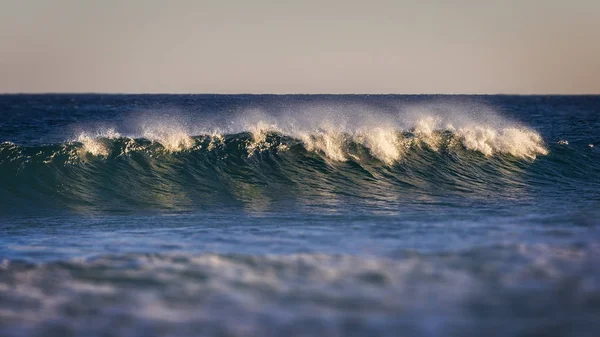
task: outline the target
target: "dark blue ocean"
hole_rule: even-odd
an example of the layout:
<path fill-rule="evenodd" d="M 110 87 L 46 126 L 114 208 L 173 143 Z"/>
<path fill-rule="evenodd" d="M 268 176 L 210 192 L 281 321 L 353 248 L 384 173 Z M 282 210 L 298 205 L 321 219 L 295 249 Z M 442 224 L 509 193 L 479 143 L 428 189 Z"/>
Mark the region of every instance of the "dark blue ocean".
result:
<path fill-rule="evenodd" d="M 46 95 L 0 95 L 0 336 L 518 336 L 600 336 L 600 96 L 225 95 Z"/>

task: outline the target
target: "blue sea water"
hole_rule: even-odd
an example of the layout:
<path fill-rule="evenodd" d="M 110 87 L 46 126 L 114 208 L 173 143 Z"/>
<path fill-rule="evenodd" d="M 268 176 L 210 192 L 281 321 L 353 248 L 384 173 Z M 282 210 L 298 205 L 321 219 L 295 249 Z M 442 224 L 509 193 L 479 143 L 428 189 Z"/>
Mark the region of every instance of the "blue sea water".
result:
<path fill-rule="evenodd" d="M 599 336 L 600 324 L 600 96 L 224 95 L 0 95 L 0 336 Z"/>

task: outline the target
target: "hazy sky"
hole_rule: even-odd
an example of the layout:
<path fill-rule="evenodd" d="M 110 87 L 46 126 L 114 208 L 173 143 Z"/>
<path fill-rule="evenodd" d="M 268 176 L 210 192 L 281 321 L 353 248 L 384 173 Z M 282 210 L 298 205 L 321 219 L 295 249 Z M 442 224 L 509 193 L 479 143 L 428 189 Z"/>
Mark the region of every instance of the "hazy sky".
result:
<path fill-rule="evenodd" d="M 315 0 L 293 1 L 278 0 L 228 1 L 198 0 L 194 1 L 138 0 L 0 0 L 0 92 L 175 92 L 200 93 L 600 93 L 600 1 L 596 0 L 478 0 L 344 0 Z"/>

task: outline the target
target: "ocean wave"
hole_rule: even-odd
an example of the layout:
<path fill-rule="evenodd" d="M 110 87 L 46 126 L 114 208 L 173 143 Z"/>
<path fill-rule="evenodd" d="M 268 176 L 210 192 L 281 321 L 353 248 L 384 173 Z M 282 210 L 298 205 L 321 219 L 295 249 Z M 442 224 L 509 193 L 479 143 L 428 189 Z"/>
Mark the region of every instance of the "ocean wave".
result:
<path fill-rule="evenodd" d="M 476 118 L 462 115 L 425 113 L 391 116 L 383 114 L 343 114 L 343 118 L 329 115 L 315 118 L 315 111 L 303 116 L 270 116 L 259 113 L 246 113 L 241 117 L 231 119 L 231 125 L 206 122 L 205 126 L 167 118 L 147 119 L 128 129 L 109 126 L 78 132 L 66 142 L 43 145 L 20 145 L 9 142 L 0 143 L 0 198 L 4 201 L 0 211 L 7 212 L 14 208 L 6 205 L 21 205 L 20 211 L 31 204 L 56 209 L 68 209 L 77 211 L 151 209 L 188 210 L 209 205 L 238 204 L 257 210 L 269 209 L 274 202 L 296 201 L 312 205 L 342 203 L 343 198 L 356 198 L 380 207 L 398 207 L 399 202 L 433 202 L 442 198 L 456 196 L 473 199 L 522 197 L 531 191 L 530 184 L 577 178 L 594 171 L 595 163 L 579 155 L 577 147 L 566 147 L 554 143 L 546 144 L 537 131 L 491 114 Z M 585 150 L 595 156 L 598 152 L 587 146 Z"/>
<path fill-rule="evenodd" d="M 223 134 L 216 131 L 205 135 L 190 135 L 181 129 L 159 128 L 146 129 L 140 138 L 122 136 L 113 129 L 101 130 L 93 134 L 85 132 L 77 136 L 74 141 L 62 145 L 80 146 L 85 153 L 96 156 L 107 157 L 114 154 L 115 140 L 128 144 L 124 151 L 148 150 L 149 146 L 139 146 L 146 141 L 150 141 L 155 148 L 170 153 L 202 149 L 202 143 L 207 139 L 211 140 L 209 150 L 215 149 L 216 144 L 222 143 L 225 137 L 239 142 L 239 146 L 249 154 L 266 150 L 272 150 L 275 146 L 280 150 L 286 150 L 292 144 L 300 144 L 308 151 L 316 152 L 334 161 L 360 160 L 351 149 L 361 147 L 367 150 L 370 156 L 386 164 L 397 163 L 403 159 L 403 155 L 412 148 L 425 146 L 434 151 L 459 151 L 463 149 L 478 152 L 486 156 L 503 155 L 507 154 L 519 159 L 533 159 L 548 152 L 540 135 L 532 130 L 520 127 L 495 128 L 483 125 L 475 125 L 459 128 L 449 125 L 441 128 L 434 119 L 418 120 L 417 126 L 408 130 L 401 130 L 383 126 L 346 131 L 330 127 L 318 128 L 314 130 L 297 130 L 287 132 L 278 127 L 261 121 L 236 134 Z"/>
<path fill-rule="evenodd" d="M 554 317 L 554 321 L 564 324 L 574 321 L 580 322 L 584 329 L 598 324 L 592 313 L 598 310 L 597 298 L 600 294 L 596 265 L 599 257 L 597 245 L 575 247 L 543 244 L 509 244 L 504 246 L 480 248 L 446 254 L 424 254 L 407 251 L 396 257 L 362 256 L 309 253 L 285 255 L 271 255 L 163 253 L 111 255 L 35 264 L 21 261 L 0 260 L 0 310 L 3 316 L 0 332 L 7 336 L 69 331 L 76 335 L 101 334 L 109 327 L 116 335 L 137 335 L 131 331 L 154 331 L 158 335 L 179 335 L 278 336 L 290 331 L 299 336 L 327 335 L 339 331 L 341 335 L 359 332 L 365 335 L 396 336 L 399 331 L 409 335 L 438 335 L 442 332 L 464 336 L 475 330 L 496 333 L 520 335 L 540 331 L 540 326 L 550 333 L 555 325 L 541 325 L 539 317 Z M 126 328 L 113 330 L 113 322 L 127 322 Z M 500 319 L 521 324 L 498 324 Z M 481 313 L 494 312 L 493 320 Z"/>

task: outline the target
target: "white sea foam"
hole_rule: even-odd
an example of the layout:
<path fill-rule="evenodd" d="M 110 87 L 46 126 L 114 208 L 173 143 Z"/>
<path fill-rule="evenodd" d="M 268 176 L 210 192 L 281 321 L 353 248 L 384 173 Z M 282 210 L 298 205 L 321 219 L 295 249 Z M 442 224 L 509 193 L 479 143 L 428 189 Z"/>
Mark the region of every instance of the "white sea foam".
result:
<path fill-rule="evenodd" d="M 143 127 L 142 137 L 151 140 L 160 144 L 169 152 L 176 152 L 189 149 L 193 147 L 195 143 L 188 133 L 183 127 L 176 125 L 152 124 L 154 125 L 147 125 Z"/>
<path fill-rule="evenodd" d="M 245 112 L 219 123 L 209 120 L 183 123 L 176 118 L 168 119 L 164 117 L 150 118 L 140 123 L 137 134 L 132 134 L 132 138 L 142 137 L 160 144 L 169 152 L 174 152 L 193 149 L 196 143 L 192 137 L 204 134 L 212 138 L 207 150 L 212 150 L 224 142 L 223 134 L 250 132 L 251 138 L 246 145 L 249 156 L 257 152 L 272 149 L 274 145 L 280 150 L 286 150 L 286 144 L 273 144 L 268 141 L 270 131 L 300 140 L 308 151 L 319 152 L 334 161 L 361 160 L 354 151 L 352 143 L 363 145 L 372 156 L 389 165 L 401 161 L 408 148 L 425 146 L 434 151 L 453 150 L 458 146 L 490 156 L 505 154 L 524 159 L 533 159 L 548 152 L 540 135 L 535 131 L 520 124 L 508 120 L 486 107 L 479 106 L 464 108 L 459 106 L 429 107 L 401 107 L 396 114 L 363 106 L 313 106 L 291 111 L 279 111 L 274 115 L 255 110 Z M 111 138 L 119 134 L 113 130 L 108 132 L 103 131 L 96 134 L 84 133 L 77 138 L 82 142 L 86 151 L 92 154 L 104 156 L 108 155 L 108 150 L 101 138 Z"/>
<path fill-rule="evenodd" d="M 400 159 L 404 148 L 402 138 L 397 131 L 392 128 L 387 127 L 377 127 L 361 134 L 357 137 L 364 146 L 370 149 L 371 154 L 387 164 L 392 164 Z"/>
<path fill-rule="evenodd" d="M 499 154 L 509 154 L 518 158 L 534 159 L 539 155 L 544 155 L 548 153 L 539 134 L 532 130 L 520 127 L 495 128 L 488 125 L 476 125 L 455 129 L 451 125 L 444 128 L 434 128 L 426 122 L 420 120 L 411 131 L 414 133 L 414 137 L 407 138 L 404 131 L 380 127 L 348 134 L 335 130 L 321 130 L 311 133 L 298 133 L 308 151 L 320 151 L 332 160 L 345 161 L 351 156 L 347 149 L 348 142 L 354 142 L 364 145 L 372 155 L 386 164 L 390 164 L 400 161 L 407 148 L 424 144 L 435 151 L 440 151 L 442 145 L 452 146 L 457 143 L 470 150 L 479 152 L 486 156 L 493 156 Z M 454 137 L 448 138 L 443 136 L 445 131 L 450 131 Z"/>
<path fill-rule="evenodd" d="M 274 145 L 267 141 L 267 137 L 270 132 L 280 132 L 275 124 L 271 124 L 261 120 L 256 123 L 248 125 L 247 130 L 252 134 L 252 139 L 247 145 L 247 151 L 250 157 L 257 151 L 261 151 L 266 150 L 270 148 Z"/>
<path fill-rule="evenodd" d="M 478 248 L 449 252 L 423 254 L 417 251 L 399 251 L 401 258 L 351 254 L 218 254 L 204 253 L 116 254 L 34 265 L 0 260 L 0 299 L 0 312 L 5 326 L 28 336 L 51 326 L 67 329 L 77 335 L 87 335 L 90 330 L 102 332 L 117 319 L 128 318 L 128 331 L 148 331 L 158 324 L 165 325 L 159 332 L 165 335 L 196 335 L 199 324 L 240 335 L 268 336 L 285 334 L 292 323 L 297 327 L 306 325 L 307 321 L 316 322 L 310 326 L 324 327 L 306 335 L 327 335 L 328 331 L 341 331 L 359 307 L 363 316 L 380 324 L 371 332 L 369 323 L 361 327 L 365 335 L 376 335 L 383 327 L 395 332 L 408 328 L 403 320 L 398 326 L 398 315 L 420 318 L 424 316 L 445 317 L 432 333 L 439 336 L 456 322 L 472 322 L 465 331 L 481 328 L 477 315 L 460 309 L 467 303 L 491 303 L 506 316 L 507 322 L 518 319 L 514 305 L 526 312 L 538 313 L 540 306 L 530 306 L 537 301 L 549 308 L 551 314 L 560 317 L 562 306 L 554 303 L 553 294 L 567 290 L 566 303 L 576 312 L 586 313 L 593 309 L 585 299 L 597 297 L 600 291 L 594 266 L 598 263 L 599 248 L 596 244 L 574 246 L 561 245 L 510 243 L 487 248 Z M 409 333 L 431 328 L 430 320 L 410 319 Z M 103 313 L 94 324 L 90 325 L 89 314 L 90 308 Z M 533 320 L 522 331 L 530 331 L 538 326 L 538 320 Z M 494 321 L 484 327 L 496 332 L 498 323 Z M 242 320 L 243 330 L 226 330 L 231 326 L 239 328 Z M 489 285 L 490 275 L 494 279 L 493 288 Z M 532 286 L 539 290 L 531 293 Z M 432 297 L 436 301 L 423 301 Z M 70 319 L 64 319 L 66 311 Z"/>
<path fill-rule="evenodd" d="M 102 156 L 106 157 L 109 153 L 109 148 L 106 143 L 104 139 L 115 139 L 120 137 L 121 135 L 112 128 L 107 129 L 102 129 L 98 130 L 94 133 L 83 132 L 78 135 L 75 140 L 83 144 L 82 150 L 85 152 L 95 156 Z"/>
<path fill-rule="evenodd" d="M 425 116 L 416 120 L 412 130 L 416 136 L 414 140 L 425 143 L 434 150 L 439 151 L 440 147 L 445 141 L 452 145 L 452 140 L 456 140 L 467 149 L 479 152 L 487 156 L 492 156 L 498 154 L 509 154 L 519 158 L 535 159 L 537 155 L 545 155 L 549 152 L 544 146 L 541 136 L 533 130 L 512 123 L 488 123 L 470 120 L 460 120 L 454 121 L 432 116 Z M 446 139 L 442 136 L 445 131 L 453 134 L 452 139 Z M 461 126 L 455 128 L 456 121 Z"/>
<path fill-rule="evenodd" d="M 333 130 L 319 130 L 310 133 L 308 132 L 301 132 L 297 134 L 304 143 L 307 151 L 319 151 L 325 154 L 329 158 L 336 161 L 347 161 L 347 152 L 344 148 L 344 144 L 346 143 L 346 137 L 343 133 Z"/>
<path fill-rule="evenodd" d="M 423 143 L 427 145 L 432 149 L 438 151 L 442 141 L 442 138 L 439 131 L 443 130 L 440 125 L 441 124 L 441 120 L 432 116 L 425 116 L 417 119 L 412 130 L 417 138 L 412 141 L 418 141 Z M 451 131 L 454 131 L 453 127 L 449 126 L 452 128 Z"/>
<path fill-rule="evenodd" d="M 497 129 L 487 126 L 476 126 L 458 130 L 458 134 L 461 138 L 463 145 L 468 149 L 478 151 L 487 156 L 493 155 L 497 153 L 510 154 L 519 158 L 524 158 L 535 159 L 537 155 L 546 155 L 548 152 L 544 146 L 541 136 L 534 131 L 528 129 L 516 127 L 509 127 Z"/>

